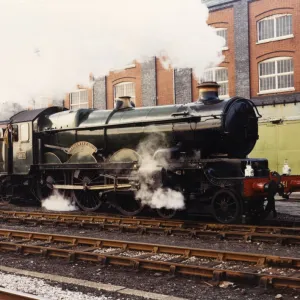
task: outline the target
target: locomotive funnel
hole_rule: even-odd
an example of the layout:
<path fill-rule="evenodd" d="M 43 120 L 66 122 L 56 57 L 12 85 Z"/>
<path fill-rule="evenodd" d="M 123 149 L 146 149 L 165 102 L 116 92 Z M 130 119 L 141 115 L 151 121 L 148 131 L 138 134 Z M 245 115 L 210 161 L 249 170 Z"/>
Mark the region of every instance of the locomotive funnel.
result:
<path fill-rule="evenodd" d="M 197 87 L 199 90 L 199 101 L 203 102 L 203 104 L 208 105 L 217 103 L 221 102 L 218 95 L 218 90 L 220 86 L 215 82 L 202 82 L 204 83 L 200 83 Z"/>
<path fill-rule="evenodd" d="M 134 107 L 131 101 L 130 102 L 131 97 L 129 96 L 120 96 L 119 99 L 116 100 L 115 110 L 116 108 L 116 110 L 128 108 L 132 108 Z"/>

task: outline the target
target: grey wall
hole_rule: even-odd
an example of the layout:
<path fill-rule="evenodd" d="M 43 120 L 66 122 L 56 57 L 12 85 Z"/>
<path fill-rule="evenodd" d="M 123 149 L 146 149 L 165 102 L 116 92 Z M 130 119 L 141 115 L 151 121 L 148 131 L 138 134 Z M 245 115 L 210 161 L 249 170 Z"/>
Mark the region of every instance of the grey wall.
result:
<path fill-rule="evenodd" d="M 234 10 L 234 34 L 235 56 L 235 79 L 236 95 L 247 98 L 251 97 L 250 96 L 250 73 L 249 50 L 249 9 L 248 2 L 251 0 L 201 0 L 208 6 L 211 11 L 222 9 L 228 6 L 233 6 Z"/>
<path fill-rule="evenodd" d="M 93 88 L 93 108 L 100 109 L 105 109 L 107 108 L 106 97 L 106 78 L 105 76 L 96 79 Z"/>
<path fill-rule="evenodd" d="M 157 95 L 156 78 L 156 58 L 154 57 L 152 58 L 146 62 L 142 63 L 141 72 L 142 72 L 141 77 L 142 99 L 142 106 L 155 106 L 156 104 Z"/>
<path fill-rule="evenodd" d="M 192 102 L 192 69 L 188 68 L 183 68 L 181 69 L 175 69 L 174 72 L 174 91 L 175 103 L 178 104 L 183 104 L 187 103 Z"/>
<path fill-rule="evenodd" d="M 247 98 L 251 97 L 250 96 L 250 73 L 249 50 L 249 28 L 248 5 L 248 0 L 241 0 L 234 3 L 234 33 L 235 55 L 235 64 L 236 68 L 235 73 L 236 95 Z"/>
<path fill-rule="evenodd" d="M 294 94 L 278 94 L 267 96 L 256 98 L 252 98 L 253 102 L 257 105 L 272 105 L 277 104 L 292 103 L 296 103 L 300 102 L 300 93 L 296 93 Z"/>

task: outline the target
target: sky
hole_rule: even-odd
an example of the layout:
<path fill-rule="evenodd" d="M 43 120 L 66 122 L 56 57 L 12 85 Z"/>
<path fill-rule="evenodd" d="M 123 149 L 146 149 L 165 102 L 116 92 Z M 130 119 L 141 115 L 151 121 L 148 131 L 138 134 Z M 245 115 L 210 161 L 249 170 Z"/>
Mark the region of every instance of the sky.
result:
<path fill-rule="evenodd" d="M 0 50 L 1 103 L 5 103 L 4 107 L 0 109 L 0 117 L 4 117 L 5 113 L 10 111 L 7 103 L 17 103 L 26 108 L 33 100 L 42 97 L 46 98 L 62 99 L 65 93 L 76 89 L 77 84 L 89 85 L 89 75 L 91 71 L 96 77 L 106 75 L 111 69 L 121 69 L 135 59 L 141 63 L 154 56 L 168 56 L 165 67 L 171 65 L 176 68 L 193 68 L 196 76 L 200 77 L 206 67 L 218 65 L 223 59 L 221 52 L 224 40 L 216 35 L 213 29 L 206 24 L 208 16 L 208 8 L 198 0 L 110 0 L 0 0 L 0 35 L 2 40 Z"/>

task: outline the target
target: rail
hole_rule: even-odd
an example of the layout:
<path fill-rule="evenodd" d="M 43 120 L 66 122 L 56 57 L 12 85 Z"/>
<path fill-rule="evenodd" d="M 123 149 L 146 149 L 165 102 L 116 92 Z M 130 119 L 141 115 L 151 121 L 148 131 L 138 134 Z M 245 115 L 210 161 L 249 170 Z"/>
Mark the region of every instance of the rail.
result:
<path fill-rule="evenodd" d="M 214 238 L 235 240 L 254 241 L 280 243 L 284 245 L 300 245 L 300 227 L 283 227 L 247 225 L 202 223 L 190 221 L 149 219 L 145 218 L 119 217 L 103 215 L 97 216 L 78 215 L 70 214 L 30 212 L 0 211 L 0 222 L 9 222 L 15 224 L 26 225 L 63 226 L 95 229 L 102 230 L 113 230 L 125 232 L 145 234 L 159 234 L 192 237 L 202 238 L 207 237 Z"/>
<path fill-rule="evenodd" d="M 66 259 L 70 261 L 86 261 L 100 264 L 115 265 L 137 269 L 167 272 L 174 274 L 196 276 L 207 279 L 211 279 L 215 283 L 225 280 L 253 285 L 260 285 L 278 288 L 284 287 L 300 289 L 300 278 L 294 277 L 299 273 L 300 265 L 300 258 L 274 256 L 261 254 L 221 251 L 196 248 L 170 246 L 166 245 L 130 242 L 126 241 L 91 238 L 84 237 L 9 230 L 2 230 L 0 232 L 0 251 L 13 252 L 20 254 L 27 254 Z"/>

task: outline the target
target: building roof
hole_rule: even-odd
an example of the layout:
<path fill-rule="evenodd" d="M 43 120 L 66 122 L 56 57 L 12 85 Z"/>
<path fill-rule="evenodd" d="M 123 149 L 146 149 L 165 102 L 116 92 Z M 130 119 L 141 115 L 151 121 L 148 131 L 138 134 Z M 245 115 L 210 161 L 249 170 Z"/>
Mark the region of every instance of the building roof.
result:
<path fill-rule="evenodd" d="M 22 111 L 16 114 L 10 118 L 11 123 L 25 122 L 29 121 L 33 121 L 37 118 L 42 114 L 50 114 L 58 112 L 62 110 L 62 108 L 60 107 L 53 106 L 53 107 L 37 109 L 33 110 L 28 110 Z"/>
<path fill-rule="evenodd" d="M 222 5 L 230 3 L 237 1 L 238 0 L 201 0 L 203 4 L 204 3 L 206 4 L 208 8 L 220 5 Z"/>

